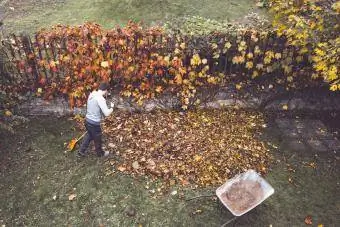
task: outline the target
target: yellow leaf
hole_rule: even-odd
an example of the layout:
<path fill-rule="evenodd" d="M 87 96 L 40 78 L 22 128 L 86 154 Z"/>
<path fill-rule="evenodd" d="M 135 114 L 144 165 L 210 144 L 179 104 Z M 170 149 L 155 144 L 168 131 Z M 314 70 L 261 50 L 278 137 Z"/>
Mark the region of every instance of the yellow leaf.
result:
<path fill-rule="evenodd" d="M 221 56 L 217 53 L 213 55 L 214 60 L 215 59 L 217 59 Z"/>
<path fill-rule="evenodd" d="M 232 46 L 230 42 L 226 42 L 224 46 L 227 50 L 228 49 Z"/>
<path fill-rule="evenodd" d="M 282 56 L 281 53 L 277 53 L 276 52 L 275 57 L 277 60 L 281 59 Z"/>
<path fill-rule="evenodd" d="M 253 62 L 250 62 L 250 61 L 246 63 L 246 68 L 249 69 L 253 68 Z"/>
<path fill-rule="evenodd" d="M 109 66 L 108 61 L 105 61 L 101 62 L 101 67 L 106 68 Z"/>
<path fill-rule="evenodd" d="M 315 51 L 316 54 L 320 56 L 325 56 L 325 52 L 322 50 L 318 48 L 316 48 Z"/>
<path fill-rule="evenodd" d="M 283 110 L 288 110 L 288 105 L 286 104 L 285 103 L 282 107 Z"/>
<path fill-rule="evenodd" d="M 195 161 L 198 162 L 202 160 L 202 156 L 198 155 L 195 155 L 194 158 Z"/>
<path fill-rule="evenodd" d="M 38 93 L 42 93 L 43 89 L 42 91 L 42 88 L 38 88 L 37 91 Z"/>
<path fill-rule="evenodd" d="M 338 88 L 338 86 L 334 84 L 335 85 L 331 85 L 330 90 L 332 91 L 336 91 Z"/>
<path fill-rule="evenodd" d="M 314 66 L 316 69 L 316 71 L 324 71 L 328 69 L 328 68 L 325 62 L 323 61 L 321 61 L 317 63 L 316 66 Z"/>
<path fill-rule="evenodd" d="M 246 59 L 242 56 L 235 56 L 234 58 L 233 56 L 232 62 L 235 64 L 239 64 L 244 62 L 245 60 Z"/>
<path fill-rule="evenodd" d="M 334 10 L 339 14 L 340 12 L 340 1 L 336 1 L 338 2 L 333 3 L 332 8 Z"/>
<path fill-rule="evenodd" d="M 299 54 L 303 54 L 308 52 L 308 48 L 304 47 L 299 51 Z"/>
<path fill-rule="evenodd" d="M 218 47 L 216 43 L 213 43 L 212 45 L 212 49 L 217 49 L 217 47 Z"/>
<path fill-rule="evenodd" d="M 269 57 L 265 57 L 264 60 L 265 65 L 266 64 L 270 64 L 271 62 L 271 58 Z"/>
<path fill-rule="evenodd" d="M 332 65 L 328 71 L 327 79 L 330 81 L 332 81 L 338 78 L 337 71 L 337 67 L 333 65 L 333 67 Z"/>
<path fill-rule="evenodd" d="M 201 60 L 199 55 L 198 54 L 194 54 L 190 61 L 191 65 L 193 66 L 200 65 L 201 64 Z"/>
<path fill-rule="evenodd" d="M 202 59 L 202 64 L 207 64 L 207 59 Z"/>
<path fill-rule="evenodd" d="M 258 47 L 260 46 L 255 46 L 254 53 L 256 54 L 260 54 L 261 52 L 260 48 Z"/>
<path fill-rule="evenodd" d="M 165 62 L 168 63 L 170 62 L 170 60 L 169 56 L 165 56 L 164 59 Z"/>
<path fill-rule="evenodd" d="M 268 58 L 274 58 L 275 55 L 273 51 L 266 51 L 265 54 Z"/>
<path fill-rule="evenodd" d="M 181 49 L 185 49 L 185 45 L 186 47 L 185 43 L 181 43 L 180 46 Z"/>
<path fill-rule="evenodd" d="M 253 79 L 257 77 L 259 74 L 257 71 L 253 71 L 252 76 Z"/>
<path fill-rule="evenodd" d="M 12 116 L 12 112 L 8 110 L 5 111 L 5 116 L 9 116 L 7 117 Z"/>
<path fill-rule="evenodd" d="M 163 90 L 164 89 L 160 86 L 157 86 L 156 91 L 156 92 L 161 93 Z"/>
<path fill-rule="evenodd" d="M 236 84 L 236 89 L 239 90 L 243 87 L 242 86 L 241 84 Z"/>
<path fill-rule="evenodd" d="M 182 84 L 183 80 L 181 74 L 177 73 L 179 74 L 176 74 L 175 79 L 175 83 L 180 84 Z"/>

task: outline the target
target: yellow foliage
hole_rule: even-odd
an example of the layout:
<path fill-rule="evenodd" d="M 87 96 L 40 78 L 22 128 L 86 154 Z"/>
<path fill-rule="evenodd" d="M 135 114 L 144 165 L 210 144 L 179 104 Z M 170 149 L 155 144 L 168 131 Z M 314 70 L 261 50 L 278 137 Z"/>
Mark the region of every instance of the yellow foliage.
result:
<path fill-rule="evenodd" d="M 246 64 L 246 68 L 249 69 L 253 68 L 253 62 L 248 61 Z"/>
<path fill-rule="evenodd" d="M 226 49 L 230 49 L 231 45 L 232 46 L 230 42 L 226 42 L 224 46 Z"/>
<path fill-rule="evenodd" d="M 190 62 L 192 66 L 197 66 L 201 64 L 202 63 L 201 60 L 200 56 L 198 54 L 194 54 L 193 57 L 192 57 Z"/>
<path fill-rule="evenodd" d="M 258 78 L 259 73 L 257 71 L 253 71 L 252 75 L 252 79 L 256 78 L 257 76 Z"/>
<path fill-rule="evenodd" d="M 332 6 L 332 9 L 336 11 L 336 13 L 340 14 L 340 1 L 335 2 Z"/>
<path fill-rule="evenodd" d="M 244 62 L 245 60 L 243 56 L 235 56 L 234 58 L 233 56 L 232 62 L 235 64 L 240 64 Z"/>

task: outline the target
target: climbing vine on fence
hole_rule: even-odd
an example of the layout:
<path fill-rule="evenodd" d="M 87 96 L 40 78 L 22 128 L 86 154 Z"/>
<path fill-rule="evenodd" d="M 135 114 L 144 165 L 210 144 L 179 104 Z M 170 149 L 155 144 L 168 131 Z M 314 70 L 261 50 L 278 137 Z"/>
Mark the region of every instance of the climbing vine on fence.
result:
<path fill-rule="evenodd" d="M 298 48 L 300 54 L 306 54 L 309 60 L 313 65 L 314 72 L 310 74 L 314 79 L 320 77 L 330 84 L 330 89 L 334 91 L 340 90 L 339 62 L 340 60 L 340 40 L 339 35 L 340 29 L 339 25 L 340 17 L 340 1 L 332 0 L 321 0 L 317 1 L 303 0 L 269 0 L 268 3 L 270 9 L 274 14 L 273 26 L 277 29 L 279 35 L 285 35 L 289 44 Z"/>
<path fill-rule="evenodd" d="M 230 83 L 235 84 L 235 89 L 241 89 L 251 81 L 265 77 L 270 83 L 284 85 L 287 89 L 310 85 L 314 80 L 307 75 L 313 71 L 312 57 L 317 63 L 316 54 L 313 58 L 309 44 L 296 45 L 287 31 L 265 30 L 250 28 L 240 28 L 230 33 L 226 33 L 215 31 L 202 35 L 192 34 L 183 34 L 179 32 L 167 32 L 159 27 L 152 27 L 146 28 L 137 23 L 129 22 L 125 27 L 106 30 L 94 23 L 86 23 L 80 26 L 73 26 L 59 25 L 39 31 L 34 38 L 12 36 L 8 40 L 13 59 L 19 69 L 18 73 L 34 79 L 22 82 L 34 89 L 35 95 L 50 99 L 57 95 L 63 94 L 68 97 L 71 107 L 83 105 L 89 92 L 97 87 L 102 80 L 118 84 L 121 88 L 121 95 L 134 99 L 137 103 L 142 104 L 144 100 L 155 97 L 160 94 L 170 92 L 178 95 L 184 109 L 201 102 L 196 95 L 201 88 L 213 88 Z M 328 48 L 327 44 L 319 43 L 320 48 Z M 331 68 L 337 74 L 337 69 Z"/>

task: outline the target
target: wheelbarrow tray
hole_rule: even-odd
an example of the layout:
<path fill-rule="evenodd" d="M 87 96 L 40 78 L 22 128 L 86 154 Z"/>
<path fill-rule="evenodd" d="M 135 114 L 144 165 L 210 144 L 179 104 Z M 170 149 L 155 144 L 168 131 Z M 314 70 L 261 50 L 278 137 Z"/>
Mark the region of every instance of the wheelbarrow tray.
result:
<path fill-rule="evenodd" d="M 245 172 L 240 174 L 225 182 L 223 185 L 216 189 L 216 194 L 219 199 L 224 206 L 235 216 L 240 216 L 246 213 L 254 208 L 260 204 L 270 196 L 274 193 L 274 188 L 264 179 L 256 172 L 253 170 L 249 170 Z M 232 204 L 226 200 L 226 196 L 228 192 L 232 193 L 230 189 L 234 190 L 236 185 L 246 181 L 250 182 L 256 182 L 257 186 L 258 184 L 260 188 L 259 190 L 263 191 L 258 195 L 257 194 L 257 198 L 253 204 L 250 204 L 243 209 L 241 210 L 233 209 Z M 253 193 L 251 189 L 246 191 L 250 194 Z M 231 188 L 234 187 L 234 189 Z M 237 203 L 237 201 L 234 202 Z"/>

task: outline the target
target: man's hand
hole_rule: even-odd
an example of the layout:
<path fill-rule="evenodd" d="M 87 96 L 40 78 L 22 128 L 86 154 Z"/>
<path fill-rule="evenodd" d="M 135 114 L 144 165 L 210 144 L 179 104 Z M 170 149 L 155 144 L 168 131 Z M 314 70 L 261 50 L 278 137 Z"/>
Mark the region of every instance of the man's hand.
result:
<path fill-rule="evenodd" d="M 112 101 L 110 104 L 111 109 L 112 108 L 114 108 L 114 103 Z"/>

